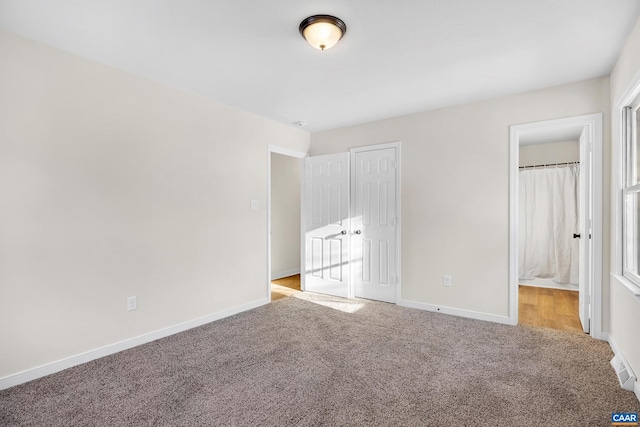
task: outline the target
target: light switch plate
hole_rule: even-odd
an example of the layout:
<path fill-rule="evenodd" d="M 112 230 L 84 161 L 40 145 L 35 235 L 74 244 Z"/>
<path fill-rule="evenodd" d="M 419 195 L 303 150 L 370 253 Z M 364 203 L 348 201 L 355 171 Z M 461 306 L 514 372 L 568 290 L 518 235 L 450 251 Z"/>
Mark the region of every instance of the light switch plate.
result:
<path fill-rule="evenodd" d="M 443 278 L 443 286 L 447 287 L 451 287 L 452 283 L 452 279 L 451 276 L 447 275 L 444 275 Z"/>

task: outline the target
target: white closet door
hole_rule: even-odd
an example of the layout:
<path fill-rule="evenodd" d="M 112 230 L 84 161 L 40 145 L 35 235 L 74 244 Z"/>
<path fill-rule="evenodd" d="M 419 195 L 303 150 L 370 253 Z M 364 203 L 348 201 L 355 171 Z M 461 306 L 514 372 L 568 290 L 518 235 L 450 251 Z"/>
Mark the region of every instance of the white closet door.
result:
<path fill-rule="evenodd" d="M 349 163 L 349 153 L 339 153 L 330 155 L 307 157 L 304 161 L 305 273 L 305 290 L 343 297 L 349 296 Z"/>
<path fill-rule="evenodd" d="M 356 297 L 371 299 L 388 302 L 396 302 L 396 290 L 398 279 L 397 235 L 396 230 L 398 222 L 396 199 L 397 161 L 395 147 L 385 149 L 355 152 L 353 167 L 353 189 L 355 196 L 352 222 L 354 234 L 354 276 Z"/>

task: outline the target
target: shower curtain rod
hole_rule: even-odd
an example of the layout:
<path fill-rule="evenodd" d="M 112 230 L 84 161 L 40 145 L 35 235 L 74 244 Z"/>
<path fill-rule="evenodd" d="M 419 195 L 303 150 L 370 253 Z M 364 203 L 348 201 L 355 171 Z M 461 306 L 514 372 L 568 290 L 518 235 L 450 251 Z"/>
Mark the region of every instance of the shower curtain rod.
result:
<path fill-rule="evenodd" d="M 559 163 L 541 164 L 537 165 L 519 166 L 519 169 L 532 168 L 544 167 L 555 166 L 571 165 L 576 164 L 580 164 L 580 162 L 579 161 L 575 161 L 573 162 L 563 162 Z"/>

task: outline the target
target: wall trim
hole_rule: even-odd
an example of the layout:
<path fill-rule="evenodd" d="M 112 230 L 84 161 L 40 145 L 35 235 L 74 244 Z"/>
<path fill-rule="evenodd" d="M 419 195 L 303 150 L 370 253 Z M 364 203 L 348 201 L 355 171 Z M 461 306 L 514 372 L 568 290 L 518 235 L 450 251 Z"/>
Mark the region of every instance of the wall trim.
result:
<path fill-rule="evenodd" d="M 269 303 L 269 298 L 262 298 L 248 303 L 191 320 L 128 339 L 114 343 L 53 362 L 0 378 L 0 390 L 2 390 L 65 370 L 69 368 L 144 344 L 163 338 L 246 311 L 256 308 Z"/>
<path fill-rule="evenodd" d="M 272 272 L 271 275 L 271 280 L 275 280 L 295 275 L 300 274 L 300 268 L 296 268 L 290 270 L 279 272 Z"/>
<path fill-rule="evenodd" d="M 418 309 L 428 311 L 442 313 L 467 318 L 503 324 L 512 325 L 513 324 L 508 316 L 502 316 L 478 312 L 466 310 L 443 306 L 434 305 L 430 304 L 406 300 L 400 299 L 397 304 L 399 306 Z"/>

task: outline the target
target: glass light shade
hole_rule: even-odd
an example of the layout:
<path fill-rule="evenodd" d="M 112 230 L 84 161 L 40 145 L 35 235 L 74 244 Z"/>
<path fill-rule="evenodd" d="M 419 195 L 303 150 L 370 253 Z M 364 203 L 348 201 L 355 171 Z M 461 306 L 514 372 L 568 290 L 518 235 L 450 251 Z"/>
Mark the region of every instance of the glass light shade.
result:
<path fill-rule="evenodd" d="M 300 32 L 310 45 L 317 49 L 324 50 L 331 48 L 342 38 L 346 31 L 346 26 L 342 20 L 330 15 L 317 15 L 306 18 L 300 25 Z"/>
<path fill-rule="evenodd" d="M 325 22 L 319 22 L 311 25 L 306 28 L 303 33 L 304 37 L 309 43 L 312 46 L 317 49 L 324 50 L 332 47 L 342 38 L 342 32 L 338 27 L 331 23 Z"/>

